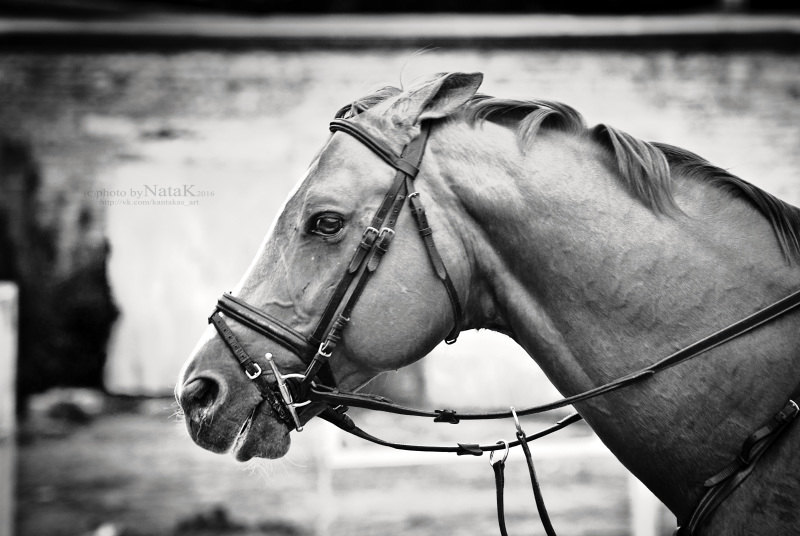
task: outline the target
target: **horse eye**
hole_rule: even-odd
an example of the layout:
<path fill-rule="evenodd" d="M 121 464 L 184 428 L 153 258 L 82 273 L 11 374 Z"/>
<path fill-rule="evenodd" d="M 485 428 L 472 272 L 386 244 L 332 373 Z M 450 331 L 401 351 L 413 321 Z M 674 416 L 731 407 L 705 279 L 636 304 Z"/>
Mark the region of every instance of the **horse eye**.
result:
<path fill-rule="evenodd" d="M 329 213 L 325 213 L 315 217 L 312 221 L 309 231 L 310 233 L 322 236 L 331 236 L 335 235 L 344 228 L 344 222 L 342 217 L 336 214 Z"/>

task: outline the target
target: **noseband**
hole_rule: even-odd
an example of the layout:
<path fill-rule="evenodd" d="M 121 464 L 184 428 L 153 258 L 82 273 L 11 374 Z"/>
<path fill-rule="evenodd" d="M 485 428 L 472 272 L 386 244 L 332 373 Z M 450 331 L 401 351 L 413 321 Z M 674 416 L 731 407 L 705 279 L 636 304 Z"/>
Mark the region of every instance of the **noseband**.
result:
<path fill-rule="evenodd" d="M 278 418 L 298 432 L 316 412 L 303 410 L 315 402 L 323 407 L 319 416 L 349 433 L 371 442 L 396 449 L 481 456 L 484 452 L 506 451 L 501 460 L 489 460 L 495 472 L 499 523 L 502 536 L 506 536 L 502 503 L 503 467 L 509 447 L 521 446 L 526 457 L 538 511 L 547 535 L 555 536 L 544 506 L 527 443 L 556 431 L 582 419 L 574 413 L 542 431 L 529 435 L 523 432 L 517 417 L 541 413 L 585 401 L 628 386 L 646 381 L 655 374 L 694 358 L 800 308 L 800 290 L 643 368 L 581 393 L 546 404 L 517 411 L 481 413 L 460 413 L 447 409 L 430 412 L 397 405 L 379 396 L 340 391 L 336 387 L 329 360 L 367 283 L 376 270 L 394 238 L 397 219 L 407 199 L 434 272 L 444 286 L 453 310 L 454 324 L 445 341 L 454 343 L 461 329 L 462 310 L 458 295 L 435 244 L 419 194 L 413 186 L 426 146 L 430 125 L 423 121 L 419 133 L 397 154 L 383 141 L 374 137 L 358 123 L 344 118 L 346 106 L 329 125 L 332 132 L 344 132 L 359 141 L 397 171 L 392 184 L 362 237 L 312 334 L 307 336 L 286 325 L 278 319 L 227 293 L 222 296 L 209 319 L 238 361 L 247 377 L 253 381 Z M 463 420 L 515 418 L 517 440 L 486 445 L 460 443 L 454 446 L 409 445 L 382 440 L 362 430 L 346 415 L 347 405 L 411 416 L 431 417 L 437 422 L 457 423 Z M 800 414 L 800 391 L 799 387 L 780 411 L 745 440 L 740 455 L 729 465 L 706 481 L 702 500 L 677 533 L 681 536 L 693 536 L 720 503 L 751 474 L 758 460 Z M 260 364 L 252 358 L 227 324 L 224 318 L 229 318 L 277 342 L 299 356 L 307 368 L 303 374 L 281 374 L 268 352 L 266 358 L 275 382 L 269 382 Z"/>
<path fill-rule="evenodd" d="M 224 294 L 217 304 L 216 310 L 209 319 L 239 362 L 248 378 L 253 380 L 278 417 L 292 427 L 302 431 L 304 421 L 298 413 L 298 408 L 309 404 L 308 394 L 315 380 L 332 388 L 335 384 L 328 361 L 350 319 L 352 311 L 368 282 L 388 250 L 395 235 L 395 224 L 407 199 L 435 274 L 444 286 L 453 311 L 454 325 L 445 340 L 449 343 L 455 342 L 460 330 L 462 310 L 458 294 L 435 244 L 420 196 L 413 186 L 413 181 L 418 174 L 429 133 L 429 124 L 423 122 L 417 135 L 397 154 L 383 141 L 372 136 L 358 123 L 339 117 L 330 123 L 331 132 L 344 132 L 362 143 L 396 171 L 392 184 L 368 226 L 364 231 L 346 270 L 332 294 L 312 334 L 305 336 L 268 314 L 229 294 Z M 223 315 L 234 320 L 263 335 L 272 338 L 298 355 L 308 367 L 303 374 L 281 375 L 268 353 L 268 362 L 277 383 L 269 384 L 258 361 L 252 359 L 224 320 Z"/>

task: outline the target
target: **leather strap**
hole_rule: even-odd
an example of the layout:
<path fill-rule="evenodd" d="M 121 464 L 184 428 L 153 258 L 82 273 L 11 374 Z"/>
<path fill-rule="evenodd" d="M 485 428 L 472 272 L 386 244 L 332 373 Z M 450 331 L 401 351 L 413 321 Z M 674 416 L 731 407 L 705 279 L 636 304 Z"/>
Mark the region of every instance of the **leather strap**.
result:
<path fill-rule="evenodd" d="M 415 176 L 424 153 L 429 131 L 427 123 L 422 125 L 420 134 L 405 147 L 401 155 L 396 155 L 382 142 L 373 139 L 358 124 L 343 120 L 334 120 L 331 124 L 331 131 L 342 131 L 355 137 L 360 141 L 370 139 L 369 147 L 397 170 L 393 183 L 376 212 L 369 227 L 364 232 L 345 273 L 331 296 L 311 338 L 312 343 L 319 341 L 320 349 L 316 353 L 299 388 L 299 394 L 305 397 L 311 386 L 317 369 L 324 365 L 341 336 L 341 332 L 348 322 L 352 311 L 372 275 L 390 246 L 395 233 L 394 227 L 407 194 L 405 187 L 407 177 Z M 412 170 L 408 165 L 409 161 L 414 163 Z"/>
<path fill-rule="evenodd" d="M 518 439 L 518 443 L 522 448 L 525 457 L 538 514 L 543 527 L 547 536 L 556 536 L 555 532 L 545 505 L 538 479 L 528 444 L 528 440 L 518 420 L 515 420 L 517 429 L 516 435 Z M 504 486 L 504 474 L 506 455 L 497 461 L 490 460 L 495 476 L 496 497 L 498 524 L 502 536 L 508 536 L 505 521 L 503 490 Z M 505 448 L 510 447 L 501 441 L 497 444 L 503 444 Z"/>
<path fill-rule="evenodd" d="M 504 478 L 505 460 L 500 460 L 492 464 L 495 477 L 496 499 L 496 507 L 498 519 L 498 524 L 501 536 L 508 536 L 505 522 L 504 501 Z"/>
<path fill-rule="evenodd" d="M 647 369 L 657 372 L 678 364 L 688 359 L 692 358 L 728 342 L 780 317 L 792 311 L 800 306 L 800 289 L 783 298 L 728 326 L 682 349 L 654 364 Z"/>
<path fill-rule="evenodd" d="M 392 186 L 384 197 L 369 226 L 364 231 L 360 242 L 353 254 L 345 273 L 329 299 L 325 309 L 311 337 L 312 344 L 321 344 L 324 340 L 332 322 L 341 306 L 343 300 L 359 271 L 367 258 L 374 249 L 386 216 L 399 194 L 405 179 L 403 175 L 395 176 Z"/>
<path fill-rule="evenodd" d="M 556 536 L 544 502 L 538 479 L 535 470 L 527 439 L 521 427 L 517 423 L 517 430 L 516 434 L 525 456 L 536 505 L 540 520 L 547 536 Z"/>
<path fill-rule="evenodd" d="M 293 420 L 282 400 L 274 393 L 266 378 L 260 365 L 252 359 L 222 318 L 219 311 L 215 311 L 210 317 L 209 320 L 215 327 L 228 347 L 239 362 L 246 374 L 255 384 L 259 390 L 262 396 L 268 403 L 278 418 L 288 424 L 293 426 Z"/>
<path fill-rule="evenodd" d="M 740 453 L 736 459 L 716 474 L 705 481 L 703 486 L 708 489 L 694 510 L 688 521 L 680 526 L 676 532 L 676 536 L 694 536 L 720 504 L 740 485 L 751 475 L 757 463 L 773 443 L 779 439 L 800 413 L 800 406 L 791 398 L 785 406 L 766 423 L 748 437 L 744 442 Z"/>
<path fill-rule="evenodd" d="M 330 124 L 330 131 L 343 131 L 355 138 L 370 149 L 387 163 L 396 169 L 411 177 L 415 177 L 418 173 L 421 159 L 421 154 L 411 154 L 407 157 L 403 155 L 398 156 L 389 146 L 379 139 L 373 136 L 357 123 L 343 119 L 334 119 Z M 413 144 L 413 140 L 409 144 Z"/>
<path fill-rule="evenodd" d="M 383 142 L 373 136 L 357 123 L 342 119 L 335 119 L 330 124 L 330 129 L 335 132 L 340 131 L 347 133 L 366 145 L 378 156 L 398 171 L 394 181 L 398 192 L 394 196 L 393 202 L 388 201 L 393 197 L 390 190 L 370 227 L 376 229 L 393 229 L 403 205 L 403 200 L 408 196 L 411 209 L 419 228 L 435 273 L 444 285 L 453 309 L 454 319 L 454 326 L 445 341 L 454 342 L 460 330 L 462 310 L 457 293 L 431 236 L 431 231 L 425 217 L 423 226 L 420 222 L 420 213 L 424 219 L 424 211 L 416 193 L 409 194 L 413 189 L 413 181 L 416 177 L 426 146 L 430 128 L 429 123 L 423 122 L 420 127 L 420 133 L 405 146 L 401 155 L 397 155 Z M 376 249 L 368 262 L 368 271 L 374 272 L 392 239 L 390 235 L 385 242 L 376 241 Z M 403 190 L 396 183 L 401 180 L 405 182 Z M 357 298 L 363 289 L 364 283 L 355 293 Z M 390 206 L 391 210 L 386 214 L 385 209 Z"/>
<path fill-rule="evenodd" d="M 507 448 L 503 445 L 497 444 L 480 445 L 482 444 L 460 443 L 453 445 L 422 445 L 399 443 L 384 440 L 370 434 L 358 427 L 352 419 L 344 413 L 349 409 L 341 406 L 338 410 L 329 407 L 318 416 L 344 431 L 345 432 L 375 444 L 399 450 L 425 452 L 431 452 L 454 453 L 460 456 L 465 455 L 481 456 L 485 452 L 492 452 Z M 579 414 L 575 413 L 569 415 L 547 428 L 525 437 L 525 441 L 532 441 L 551 434 L 581 420 Z M 510 449 L 521 444 L 520 438 L 507 444 Z"/>
<path fill-rule="evenodd" d="M 306 365 L 310 363 L 315 351 L 308 338 L 267 313 L 256 308 L 226 292 L 218 301 L 215 312 L 220 312 L 260 334 L 274 339 L 295 352 Z M 325 385 L 336 385 L 331 369 L 324 362 L 314 369 L 314 376 L 319 378 Z M 213 315 L 209 318 L 209 322 L 213 322 L 218 331 L 222 334 L 221 325 L 227 326 L 221 318 L 222 324 L 213 321 Z M 244 370 L 250 377 L 250 370 Z M 228 329 L 231 337 L 236 338 Z M 259 362 L 251 358 L 251 362 Z M 264 367 L 259 363 L 260 368 Z M 223 335 L 223 340 L 227 336 Z"/>
<path fill-rule="evenodd" d="M 307 359 L 310 353 L 314 351 L 309 339 L 271 315 L 254 307 L 242 300 L 226 292 L 218 301 L 216 308 L 230 318 L 261 334 L 277 340 L 282 344 L 291 349 L 302 358 Z"/>
<path fill-rule="evenodd" d="M 425 210 L 420 199 L 420 194 L 414 190 L 409 196 L 409 204 L 421 237 L 425 245 L 428 256 L 435 273 L 444 285 L 454 313 L 454 326 L 445 339 L 446 344 L 455 344 L 460 332 L 460 320 L 463 315 L 457 292 L 433 239 L 433 232 L 429 224 Z M 407 179 L 407 191 L 413 191 L 411 181 Z"/>
<path fill-rule="evenodd" d="M 512 413 L 508 411 L 473 413 L 462 413 L 449 409 L 438 409 L 431 411 L 416 409 L 397 404 L 382 396 L 370 394 L 345 391 L 324 385 L 313 385 L 308 394 L 309 399 L 315 402 L 321 402 L 333 407 L 338 406 L 347 406 L 409 416 L 432 418 L 436 422 L 456 424 L 462 420 L 482 420 L 505 419 L 512 417 Z M 517 410 L 519 416 L 531 415 L 544 412 L 539 410 L 540 406 L 535 406 L 527 409 Z"/>

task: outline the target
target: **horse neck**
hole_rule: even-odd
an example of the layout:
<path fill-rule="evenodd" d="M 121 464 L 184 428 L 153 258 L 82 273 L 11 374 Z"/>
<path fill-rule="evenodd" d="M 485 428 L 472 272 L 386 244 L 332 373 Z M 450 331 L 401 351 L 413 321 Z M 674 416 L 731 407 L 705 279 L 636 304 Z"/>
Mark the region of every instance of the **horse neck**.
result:
<path fill-rule="evenodd" d="M 508 333 L 533 356 L 556 387 L 568 396 L 631 372 L 737 320 L 800 286 L 800 273 L 785 262 L 766 220 L 745 204 L 706 184 L 677 178 L 675 198 L 682 211 L 660 216 L 631 197 L 619 184 L 599 148 L 575 136 L 543 132 L 524 155 L 519 151 L 514 137 L 507 129 L 489 124 L 478 130 L 454 127 L 450 134 L 461 140 L 450 159 L 439 159 L 443 177 L 450 178 L 462 209 L 462 239 L 471 258 L 473 282 L 467 311 L 475 328 L 488 327 Z M 790 322 L 777 322 L 704 356 L 621 392 L 580 404 L 577 408 L 612 451 L 680 517 L 696 502 L 700 490 L 696 483 L 710 476 L 708 468 L 721 468 L 736 455 L 743 439 L 777 410 L 796 387 L 796 351 L 800 337 Z"/>

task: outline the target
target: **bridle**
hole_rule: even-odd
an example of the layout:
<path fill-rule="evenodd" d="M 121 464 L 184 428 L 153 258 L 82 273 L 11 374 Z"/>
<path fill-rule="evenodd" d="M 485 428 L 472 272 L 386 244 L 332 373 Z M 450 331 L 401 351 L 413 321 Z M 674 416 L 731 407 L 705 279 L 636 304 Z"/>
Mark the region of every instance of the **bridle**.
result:
<path fill-rule="evenodd" d="M 698 356 L 800 307 L 800 290 L 650 365 L 587 391 L 549 403 L 520 410 L 483 413 L 461 413 L 448 409 L 426 411 L 397 405 L 380 396 L 342 391 L 336 387 L 329 360 L 365 287 L 392 243 L 398 217 L 407 200 L 435 274 L 444 286 L 453 311 L 453 327 L 444 341 L 454 343 L 461 329 L 462 309 L 456 289 L 435 244 L 425 210 L 413 185 L 421 164 L 431 125 L 423 121 L 419 133 L 398 154 L 383 141 L 376 138 L 352 118 L 359 112 L 345 106 L 330 124 L 330 131 L 346 133 L 367 147 L 396 171 L 392 184 L 362 235 L 342 277 L 332 293 L 312 335 L 306 336 L 269 314 L 228 293 L 222 296 L 209 320 L 215 327 L 249 379 L 253 381 L 276 416 L 290 428 L 302 431 L 304 424 L 316 414 L 343 430 L 371 442 L 396 449 L 478 456 L 489 451 L 497 489 L 498 518 L 501 534 L 506 536 L 503 508 L 503 469 L 509 448 L 521 446 L 525 455 L 538 511 L 547 535 L 555 535 L 543 502 L 527 443 L 550 434 L 580 420 L 581 415 L 574 413 L 541 431 L 527 436 L 522 429 L 518 417 L 541 413 L 591 399 L 648 379 L 659 372 Z M 457 423 L 463 420 L 514 418 L 517 440 L 486 445 L 461 443 L 451 446 L 410 445 L 382 440 L 362 430 L 345 414 L 349 406 L 406 415 L 433 418 L 435 422 Z M 737 459 L 705 482 L 706 492 L 690 518 L 677 531 L 680 536 L 692 536 L 722 501 L 748 477 L 763 454 L 782 434 L 800 413 L 798 389 L 793 393 L 784 407 L 771 419 L 747 438 Z M 282 374 L 268 352 L 265 357 L 274 381 L 270 382 L 258 361 L 252 358 L 227 324 L 225 318 L 233 320 L 266 337 L 273 339 L 299 356 L 307 368 L 304 373 Z M 495 460 L 494 453 L 504 451 L 503 456 Z"/>
<path fill-rule="evenodd" d="M 453 311 L 454 325 L 445 340 L 449 343 L 455 342 L 460 331 L 462 309 L 456 289 L 435 244 L 419 194 L 413 187 L 413 182 L 419 170 L 429 133 L 429 123 L 423 123 L 418 134 L 397 154 L 384 142 L 373 137 L 358 123 L 344 118 L 344 108 L 330 124 L 331 132 L 344 132 L 359 141 L 396 170 L 392 184 L 362 235 L 342 277 L 332 293 L 312 335 L 307 337 L 268 314 L 227 293 L 219 300 L 215 311 L 209 319 L 233 353 L 249 378 L 253 380 L 278 417 L 300 432 L 305 422 L 298 410 L 311 402 L 308 395 L 316 379 L 331 387 L 335 385 L 328 361 L 341 338 L 353 309 L 390 246 L 395 235 L 396 222 L 407 199 L 435 274 L 444 286 Z M 268 362 L 276 379 L 275 386 L 270 385 L 257 361 L 251 358 L 223 319 L 222 314 L 233 319 L 254 330 L 283 344 L 300 356 L 308 366 L 303 374 L 281 375 L 270 356 Z"/>

